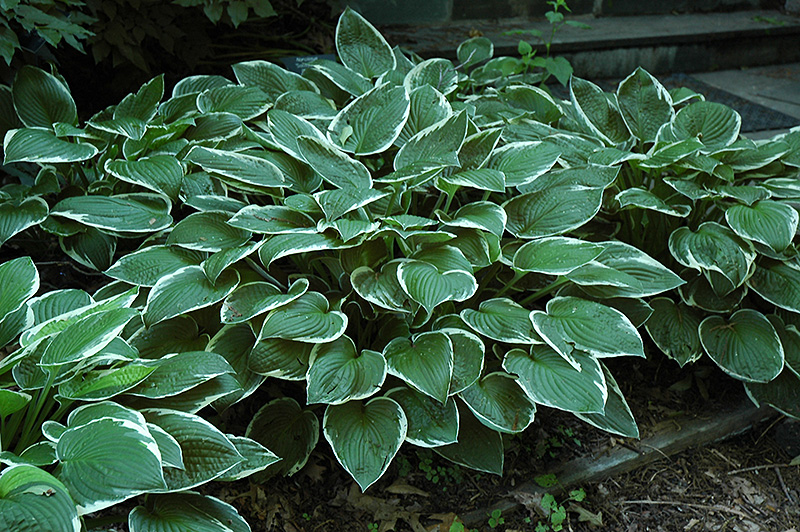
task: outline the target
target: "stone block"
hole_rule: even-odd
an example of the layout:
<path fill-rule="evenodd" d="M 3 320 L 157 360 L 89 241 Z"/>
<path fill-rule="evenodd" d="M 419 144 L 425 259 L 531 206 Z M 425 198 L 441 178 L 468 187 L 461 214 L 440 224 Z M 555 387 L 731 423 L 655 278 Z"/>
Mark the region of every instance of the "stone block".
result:
<path fill-rule="evenodd" d="M 546 0 L 486 0 L 482 1 L 468 0 L 453 0 L 453 7 L 452 16 L 454 20 L 516 18 L 543 17 L 545 12 L 551 10 L 551 6 L 547 4 Z M 592 13 L 595 0 L 567 0 L 573 15 Z"/>
<path fill-rule="evenodd" d="M 373 24 L 378 25 L 401 24 L 424 24 L 445 22 L 450 20 L 453 0 L 339 0 L 335 2 L 335 7 L 343 9 L 346 5 L 357 11 Z"/>

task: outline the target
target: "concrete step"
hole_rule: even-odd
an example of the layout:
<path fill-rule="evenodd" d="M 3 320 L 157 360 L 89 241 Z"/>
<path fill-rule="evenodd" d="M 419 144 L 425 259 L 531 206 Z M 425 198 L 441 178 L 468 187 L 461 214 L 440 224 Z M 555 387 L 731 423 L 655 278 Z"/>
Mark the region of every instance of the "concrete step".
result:
<path fill-rule="evenodd" d="M 553 40 L 551 54 L 564 56 L 571 62 L 577 75 L 591 79 L 624 77 L 640 65 L 653 74 L 711 71 L 800 61 L 800 18 L 772 10 L 747 10 L 722 13 L 693 13 L 670 15 L 647 15 L 616 17 L 575 16 L 569 18 L 587 25 L 590 29 L 562 26 Z M 482 35 L 491 39 L 495 46 L 495 56 L 507 55 L 518 56 L 517 47 L 521 39 L 527 40 L 544 54 L 544 47 L 529 31 L 537 30 L 549 35 L 550 25 L 543 20 L 517 19 L 483 19 L 431 24 L 381 26 L 380 30 L 390 43 L 412 50 L 424 57 L 436 56 L 454 58 L 457 45 L 471 36 Z"/>

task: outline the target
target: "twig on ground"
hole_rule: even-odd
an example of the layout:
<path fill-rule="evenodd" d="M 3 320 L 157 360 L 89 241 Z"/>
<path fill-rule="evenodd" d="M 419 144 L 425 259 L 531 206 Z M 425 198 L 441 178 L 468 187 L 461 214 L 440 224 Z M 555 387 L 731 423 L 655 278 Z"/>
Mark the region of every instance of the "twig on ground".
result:
<path fill-rule="evenodd" d="M 701 504 L 672 501 L 652 500 L 629 500 L 620 502 L 620 504 L 649 504 L 656 505 L 681 506 L 712 511 L 716 511 L 734 514 L 746 518 L 752 518 L 747 514 L 738 510 L 715 505 L 715 506 Z"/>
<path fill-rule="evenodd" d="M 772 467 L 779 481 L 781 487 L 790 504 L 794 504 L 794 499 L 791 494 L 788 490 L 781 473 L 779 467 Z"/>
<path fill-rule="evenodd" d="M 765 469 L 778 468 L 797 467 L 796 465 L 788 464 L 765 464 L 763 465 L 755 466 L 733 470 L 727 472 L 728 476 L 740 473 L 761 470 Z"/>
<path fill-rule="evenodd" d="M 758 445 L 758 444 L 765 435 L 777 424 L 781 421 L 787 418 L 786 417 L 785 415 L 781 415 L 770 424 L 761 434 L 757 439 L 754 445 Z"/>

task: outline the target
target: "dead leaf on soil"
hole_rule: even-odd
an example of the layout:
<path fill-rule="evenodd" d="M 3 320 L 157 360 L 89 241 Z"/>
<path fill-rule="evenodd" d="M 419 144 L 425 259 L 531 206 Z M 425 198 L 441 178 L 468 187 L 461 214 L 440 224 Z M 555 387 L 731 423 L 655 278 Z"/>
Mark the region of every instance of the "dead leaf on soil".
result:
<path fill-rule="evenodd" d="M 353 483 L 348 492 L 347 501 L 353 508 L 364 511 L 371 514 L 375 520 L 380 522 L 379 528 L 379 532 L 387 532 L 395 529 L 396 522 L 400 520 L 404 521 L 411 527 L 414 532 L 427 532 L 419 520 L 419 513 L 414 511 L 410 508 L 401 508 L 399 504 L 401 499 L 385 499 L 362 494 L 356 483 Z"/>
<path fill-rule="evenodd" d="M 424 497 L 429 497 L 430 495 L 428 492 L 407 484 L 401 481 L 396 481 L 396 482 L 384 489 L 384 491 L 394 494 L 401 495 L 418 495 Z"/>
<path fill-rule="evenodd" d="M 428 517 L 431 519 L 440 521 L 442 522 L 431 525 L 426 528 L 426 532 L 448 532 L 456 521 L 459 521 L 458 514 L 451 512 L 447 513 L 443 513 L 433 514 Z"/>
<path fill-rule="evenodd" d="M 568 508 L 568 511 L 578 514 L 578 518 L 579 522 L 586 522 L 592 526 L 603 526 L 602 516 L 602 512 L 594 513 L 575 503 L 571 503 Z"/>

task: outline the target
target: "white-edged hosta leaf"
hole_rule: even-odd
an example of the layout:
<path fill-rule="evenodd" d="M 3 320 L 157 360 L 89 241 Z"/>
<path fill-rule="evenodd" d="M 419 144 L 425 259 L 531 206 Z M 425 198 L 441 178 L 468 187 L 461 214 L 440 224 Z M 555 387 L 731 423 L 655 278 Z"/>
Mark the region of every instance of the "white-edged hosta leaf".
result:
<path fill-rule="evenodd" d="M 449 226 L 477 229 L 489 232 L 500 238 L 504 231 L 507 218 L 505 211 L 499 206 L 494 203 L 486 201 L 479 201 L 466 204 L 458 209 L 451 217 L 446 215 L 442 216 L 439 212 L 436 213 L 442 223 Z"/>
<path fill-rule="evenodd" d="M 392 49 L 377 29 L 353 9 L 346 8 L 338 20 L 335 37 L 335 43 L 338 56 L 345 66 L 368 78 L 373 78 L 396 68 L 396 60 Z"/>
<path fill-rule="evenodd" d="M 739 136 L 741 125 L 741 116 L 731 108 L 723 104 L 706 101 L 702 101 L 689 104 L 678 111 L 670 127 L 672 135 L 678 140 L 697 138 L 705 145 L 704 153 L 712 152 L 726 147 L 734 142 Z"/>
<path fill-rule="evenodd" d="M 590 187 L 582 185 L 561 185 L 517 196 L 502 205 L 508 216 L 506 230 L 519 238 L 535 238 L 559 235 L 579 227 L 593 218 L 599 211 L 602 204 L 603 189 L 599 187 Z"/>
<path fill-rule="evenodd" d="M 328 129 L 328 139 L 340 149 L 361 156 L 379 153 L 390 147 L 399 136 L 409 116 L 410 103 L 408 95 L 403 87 L 389 84 L 382 84 L 358 97 L 341 110 L 332 121 Z"/>
<path fill-rule="evenodd" d="M 230 213 L 216 212 L 197 212 L 187 216 L 175 225 L 166 240 L 166 245 L 176 245 L 183 248 L 201 251 L 217 252 L 227 248 L 237 247 L 246 243 L 253 235 L 248 231 L 228 223 L 231 218 Z"/>
<path fill-rule="evenodd" d="M 409 93 L 420 87 L 428 85 L 431 86 L 443 94 L 448 95 L 457 88 L 458 76 L 456 69 L 450 60 L 442 58 L 432 58 L 423 61 L 414 66 L 405 76 L 403 84 Z"/>
<path fill-rule="evenodd" d="M 779 376 L 767 383 L 745 383 L 745 388 L 750 398 L 758 405 L 767 404 L 784 414 L 795 419 L 800 419 L 800 377 L 787 368 L 783 370 Z"/>
<path fill-rule="evenodd" d="M 38 467 L 26 464 L 21 464 L 5 468 L 0 477 L 0 528 L 12 532 L 39 532 L 43 530 L 70 532 L 80 532 L 82 525 L 73 500 L 65 485 L 49 473 Z"/>
<path fill-rule="evenodd" d="M 493 56 L 494 50 L 494 46 L 491 40 L 485 37 L 477 36 L 464 41 L 457 47 L 457 56 L 459 63 L 468 67 L 489 59 Z"/>
<path fill-rule="evenodd" d="M 545 312 L 535 310 L 531 312 L 531 319 L 536 330 L 546 342 L 577 369 L 579 364 L 571 355 L 573 348 L 590 353 L 596 357 L 633 356 L 644 357 L 642 340 L 634 326 L 624 314 L 617 310 L 599 303 L 575 297 L 557 297 L 548 301 Z"/>
<path fill-rule="evenodd" d="M 402 379 L 414 388 L 444 404 L 448 397 L 454 362 L 453 345 L 448 335 L 438 331 L 419 333 L 410 339 L 399 337 L 394 339 L 385 346 L 383 353 L 387 363 L 389 373 Z"/>
<path fill-rule="evenodd" d="M 285 111 L 276 109 L 271 109 L 267 115 L 267 125 L 272 136 L 271 140 L 275 143 L 286 153 L 299 160 L 303 160 L 299 152 L 298 143 L 298 139 L 302 136 L 309 136 L 314 137 L 323 142 L 327 140 L 324 134 L 312 123 L 302 118 Z"/>
<path fill-rule="evenodd" d="M 346 247 L 342 241 L 336 237 L 327 234 L 315 233 L 292 233 L 275 235 L 265 241 L 259 249 L 259 257 L 262 263 L 268 268 L 276 260 L 288 256 L 301 253 L 335 249 L 339 248 Z"/>
<path fill-rule="evenodd" d="M 71 400 L 92 401 L 106 400 L 135 387 L 157 368 L 153 365 L 147 365 L 132 363 L 117 368 L 101 369 L 84 372 L 61 384 L 58 389 L 58 396 Z"/>
<path fill-rule="evenodd" d="M 156 155 L 135 160 L 108 160 L 105 164 L 105 170 L 121 180 L 142 186 L 153 191 L 163 193 L 175 202 L 178 198 L 184 173 L 184 168 L 176 158 L 168 155 Z"/>
<path fill-rule="evenodd" d="M 10 130 L 5 134 L 3 147 L 4 155 L 3 163 L 8 164 L 14 162 L 27 162 L 43 164 L 48 163 L 67 163 L 83 161 L 90 159 L 99 153 L 96 147 L 87 143 L 71 142 L 58 138 L 51 130 L 42 128 L 23 128 Z"/>
<path fill-rule="evenodd" d="M 237 79 L 240 84 L 246 86 L 256 87 L 266 94 L 268 103 L 272 103 L 282 94 L 291 90 L 307 90 L 317 92 L 317 87 L 310 81 L 273 63 L 261 60 L 236 63 L 232 68 Z"/>
<path fill-rule="evenodd" d="M 316 415 L 311 410 L 303 409 L 293 398 L 283 397 L 271 401 L 260 408 L 250 421 L 246 430 L 246 436 L 270 449 L 280 460 L 266 468 L 259 476 L 263 478 L 278 474 L 290 476 L 303 468 L 319 439 L 319 422 Z"/>
<path fill-rule="evenodd" d="M 537 345 L 531 347 L 529 352 L 519 348 L 508 351 L 503 359 L 503 369 L 518 376 L 517 383 L 534 402 L 546 406 L 571 412 L 590 413 L 603 413 L 608 393 L 602 368 L 595 357 L 574 349 L 570 356 L 580 365 L 579 370 L 565 360 L 560 354 L 547 345 Z"/>
<path fill-rule="evenodd" d="M 504 192 L 506 188 L 505 176 L 500 170 L 488 168 L 479 168 L 477 169 L 470 169 L 447 176 L 440 177 L 445 182 L 454 186 L 462 186 L 474 188 L 480 190 L 496 192 Z"/>
<path fill-rule="evenodd" d="M 500 128 L 492 128 L 490 129 L 485 129 L 476 133 L 469 134 L 462 145 L 458 155 L 462 170 L 467 170 L 482 169 L 489 160 L 499 141 L 504 129 Z M 477 183 L 483 183 L 484 190 L 489 190 L 503 192 L 505 187 L 505 178 L 501 183 L 495 178 L 490 177 L 490 173 L 481 177 L 475 177 L 476 185 L 465 184 L 462 186 L 474 186 L 477 188 L 482 188 Z M 497 190 L 501 186 L 504 188 Z"/>
<path fill-rule="evenodd" d="M 478 380 L 483 370 L 485 346 L 478 336 L 467 330 L 459 328 L 443 328 L 438 331 L 448 335 L 453 347 L 453 373 L 450 383 L 449 395 L 454 395 L 468 387 Z"/>
<path fill-rule="evenodd" d="M 251 241 L 237 247 L 226 248 L 214 253 L 201 263 L 202 268 L 207 277 L 212 283 L 216 283 L 219 276 L 224 270 L 243 259 L 256 252 L 262 243 L 258 241 Z"/>
<path fill-rule="evenodd" d="M 681 160 L 697 153 L 704 146 L 701 142 L 693 137 L 676 142 L 669 143 L 665 145 L 655 144 L 644 159 L 636 159 L 634 162 L 635 166 L 647 169 L 659 169 L 668 167 Z"/>
<path fill-rule="evenodd" d="M 316 80 L 321 80 L 323 84 L 329 84 L 342 91 L 356 97 L 370 90 L 373 86 L 371 81 L 359 73 L 335 61 L 323 59 L 318 59 L 310 63 L 303 75 Z"/>
<path fill-rule="evenodd" d="M 128 515 L 128 527 L 131 532 L 251 532 L 250 527 L 234 507 L 214 497 L 193 492 L 164 494 L 149 494 L 145 501 L 145 506 L 137 506 Z"/>
<path fill-rule="evenodd" d="M 612 95 L 607 96 L 600 87 L 586 80 L 573 76 L 569 81 L 570 97 L 575 112 L 575 116 L 583 127 L 598 137 L 607 145 L 614 145 L 623 142 L 629 138 L 630 134 L 617 106 L 616 97 Z"/>
<path fill-rule="evenodd" d="M 160 359 L 154 371 L 149 374 L 145 380 L 135 387 L 127 391 L 127 394 L 153 399 L 157 399 L 173 396 L 195 387 L 218 376 L 235 372 L 229 364 L 223 357 L 216 353 L 205 351 L 190 351 L 166 356 Z"/>
<path fill-rule="evenodd" d="M 764 244 L 779 252 L 787 248 L 796 234 L 800 217 L 795 209 L 787 204 L 770 200 L 761 200 L 750 205 L 738 204 L 728 207 L 725 212 L 725 218 L 728 225 L 740 236 Z"/>
<path fill-rule="evenodd" d="M 706 352 L 723 371 L 736 378 L 748 382 L 769 382 L 780 374 L 784 366 L 784 351 L 776 330 L 763 314 L 751 309 L 742 309 L 733 313 L 728 320 L 720 316 L 709 316 L 702 321 L 699 327 L 700 340 Z"/>
<path fill-rule="evenodd" d="M 409 297 L 423 306 L 428 312 L 432 312 L 435 307 L 446 301 L 463 301 L 470 298 L 477 291 L 477 282 L 472 274 L 461 270 L 440 271 L 435 265 L 419 260 L 409 260 L 400 264 L 397 270 L 398 279 L 403 290 Z"/>
<path fill-rule="evenodd" d="M 330 310 L 328 300 L 321 294 L 317 292 L 306 292 L 298 298 L 283 306 L 271 312 L 264 321 L 258 339 L 279 338 L 309 343 L 322 343 L 331 342 L 343 335 L 348 323 L 347 315 L 339 311 Z"/>
<path fill-rule="evenodd" d="M 302 136 L 297 139 L 297 145 L 299 153 L 308 164 L 328 182 L 339 188 L 356 188 L 369 189 L 373 186 L 369 170 L 359 161 L 349 156 L 331 144 L 323 141 L 316 137 Z"/>
<path fill-rule="evenodd" d="M 111 266 L 116 249 L 117 241 L 116 237 L 100 231 L 90 226 L 84 231 L 68 236 L 59 237 L 59 243 L 62 251 L 76 262 L 94 270 L 102 271 Z"/>
<path fill-rule="evenodd" d="M 620 83 L 617 90 L 617 99 L 622 117 L 631 133 L 643 142 L 654 142 L 659 129 L 663 124 L 670 122 L 675 113 L 672 106 L 672 99 L 668 92 L 660 82 L 646 71 L 640 67 Z"/>
<path fill-rule="evenodd" d="M 547 142 L 533 141 L 509 143 L 493 151 L 492 156 L 488 164 L 488 168 L 498 170 L 504 173 L 506 187 L 516 187 L 528 184 L 532 182 L 552 168 L 562 153 L 561 149 L 554 145 Z"/>
<path fill-rule="evenodd" d="M 460 315 L 463 321 L 479 334 L 496 341 L 517 344 L 530 344 L 543 343 L 542 339 L 536 332 L 530 319 L 530 311 L 511 300 L 506 298 L 499 298 L 482 301 L 477 309 L 463 309 Z"/>
<path fill-rule="evenodd" d="M 536 406 L 533 401 L 518 384 L 516 377 L 504 372 L 494 372 L 483 377 L 464 390 L 459 394 L 472 412 L 481 422 L 491 429 L 506 433 L 520 433 L 533 422 L 536 410 Z"/>
<path fill-rule="evenodd" d="M 148 295 L 147 304 L 142 317 L 147 327 L 190 311 L 213 305 L 228 296 L 239 283 L 239 274 L 234 270 L 226 270 L 220 275 L 215 284 L 211 284 L 200 266 L 191 265 L 183 268 L 161 278 L 153 287 Z"/>
<path fill-rule="evenodd" d="M 264 113 L 272 104 L 266 93 L 257 87 L 253 86 L 229 85 L 222 87 L 211 88 L 201 93 L 197 98 L 197 107 L 202 113 L 223 112 L 234 114 L 245 120 L 250 120 Z"/>
<path fill-rule="evenodd" d="M 190 315 L 181 315 L 174 318 L 163 321 L 148 328 L 141 328 L 129 338 L 130 345 L 136 349 L 142 358 L 155 359 L 170 354 L 183 352 L 204 350 L 208 343 L 208 334 L 200 334 L 197 323 Z"/>
<path fill-rule="evenodd" d="M 275 100 L 274 109 L 285 111 L 307 120 L 316 119 L 332 119 L 337 113 L 335 105 L 332 101 L 318 93 L 306 90 L 292 90 L 284 93 Z"/>
<path fill-rule="evenodd" d="M 370 303 L 391 311 L 410 312 L 407 294 L 404 292 L 397 276 L 397 270 L 401 261 L 390 261 L 382 266 L 380 273 L 367 266 L 356 268 L 350 275 L 350 281 L 357 294 Z"/>
<path fill-rule="evenodd" d="M 21 308 L 26 301 L 38 291 L 40 282 L 38 272 L 35 265 L 30 257 L 21 257 L 0 264 L 0 320 Z"/>
<path fill-rule="evenodd" d="M 313 218 L 302 212 L 287 207 L 275 205 L 248 205 L 240 210 L 226 222 L 232 227 L 261 234 L 308 233 L 316 233 L 316 223 Z"/>
<path fill-rule="evenodd" d="M 597 258 L 604 250 L 603 246 L 598 244 L 573 238 L 563 237 L 546 237 L 527 242 L 514 252 L 513 267 L 521 271 L 541 273 L 551 275 L 564 275 Z"/>
<path fill-rule="evenodd" d="M 14 202 L 3 202 L 0 206 L 0 246 L 16 234 L 32 226 L 39 224 L 47 218 L 49 211 L 47 203 L 39 197 L 30 197 L 18 203 Z"/>
<path fill-rule="evenodd" d="M 724 198 L 735 198 L 746 205 L 751 207 L 761 200 L 765 200 L 771 197 L 771 192 L 765 187 L 753 185 L 716 185 L 707 189 L 712 196 L 716 194 Z"/>
<path fill-rule="evenodd" d="M 455 463 L 468 468 L 498 475 L 502 475 L 504 456 L 504 449 L 502 435 L 497 431 L 489 428 L 476 418 L 468 408 L 458 405 L 459 415 L 459 423 L 458 442 L 449 445 L 433 448 L 436 453 Z"/>
<path fill-rule="evenodd" d="M 0 389 L 0 419 L 4 419 L 25 407 L 31 399 L 30 395 L 26 393 L 7 389 Z"/>
<path fill-rule="evenodd" d="M 458 153 L 466 138 L 468 119 L 466 111 L 462 111 L 420 131 L 410 138 L 398 151 L 393 162 L 395 171 L 413 164 L 421 164 L 429 166 L 459 166 Z"/>
<path fill-rule="evenodd" d="M 332 221 L 337 219 L 349 212 L 353 211 L 377 201 L 389 195 L 389 192 L 361 188 L 348 187 L 340 189 L 326 190 L 315 193 L 313 197 L 324 213 L 327 220 Z"/>
<path fill-rule="evenodd" d="M 449 397 L 443 405 L 428 396 L 408 387 L 400 387 L 387 391 L 386 396 L 396 401 L 402 408 L 406 416 L 408 424 L 406 441 L 421 447 L 436 447 L 457 442 L 459 423 L 458 411 L 454 397 Z"/>
<path fill-rule="evenodd" d="M 5 346 L 15 338 L 35 324 L 34 314 L 28 305 L 24 305 L 17 310 L 8 314 L 0 320 L 0 346 Z"/>
<path fill-rule="evenodd" d="M 93 195 L 89 196 L 75 196 L 61 200 L 52 208 L 50 214 L 76 221 L 82 224 L 102 230 L 130 233 L 146 233 L 159 231 L 168 227 L 172 222 L 172 218 L 169 214 L 171 206 L 169 199 L 165 196 L 149 193 L 133 193 L 110 196 Z"/>
<path fill-rule="evenodd" d="M 607 384 L 608 394 L 604 412 L 592 414 L 575 413 L 576 417 L 598 428 L 607 432 L 629 438 L 639 438 L 639 431 L 631 411 L 616 381 L 609 371 L 603 366 L 604 375 Z"/>
<path fill-rule="evenodd" d="M 382 354 L 371 350 L 362 350 L 359 355 L 353 340 L 346 336 L 342 336 L 331 342 L 316 345 L 311 352 L 310 365 L 307 376 L 307 404 L 321 403 L 334 404 L 342 404 L 352 400 L 365 399 L 375 394 L 383 384 L 387 373 L 387 362 Z"/>
<path fill-rule="evenodd" d="M 408 119 L 397 140 L 399 145 L 404 144 L 415 134 L 424 129 L 433 125 L 438 122 L 447 118 L 453 113 L 452 107 L 443 94 L 430 85 L 424 85 L 415 89 L 409 94 L 410 102 L 410 110 Z"/>
<path fill-rule="evenodd" d="M 142 412 L 148 422 L 157 425 L 174 438 L 180 446 L 183 454 L 184 469 L 164 468 L 164 476 L 167 487 L 166 491 L 180 491 L 192 488 L 224 475 L 244 459 L 230 440 L 214 426 L 197 415 L 161 409 L 150 409 Z"/>
<path fill-rule="evenodd" d="M 254 185 L 262 187 L 279 187 L 286 186 L 283 174 L 277 166 L 268 160 L 250 155 L 198 146 L 194 146 L 184 159 L 201 167 L 206 172 L 223 176 L 248 185 Z"/>
<path fill-rule="evenodd" d="M 726 278 L 735 288 L 742 285 L 747 278 L 756 255 L 751 245 L 729 229 L 715 222 L 703 222 L 695 232 L 687 227 L 681 227 L 672 232 L 669 238 L 669 249 L 674 258 L 680 263 L 687 267 L 703 271 L 717 272 Z"/>
<path fill-rule="evenodd" d="M 104 273 L 111 277 L 134 285 L 149 287 L 154 286 L 159 279 L 187 266 L 199 265 L 202 260 L 202 253 L 174 246 L 154 245 L 124 255 Z"/>
<path fill-rule="evenodd" d="M 234 394 L 241 395 L 242 387 L 232 375 L 225 374 L 209 380 L 175 395 L 157 399 L 133 396 L 126 396 L 120 400 L 132 408 L 141 410 L 150 408 L 167 409 L 194 414 L 213 403 L 219 404 Z"/>
<path fill-rule="evenodd" d="M 703 353 L 698 330 L 702 317 L 698 311 L 682 303 L 674 303 L 670 298 L 660 297 L 648 301 L 654 311 L 645 323 L 646 329 L 653 341 L 663 353 L 677 362 L 681 367 L 700 358 Z"/>
<path fill-rule="evenodd" d="M 249 355 L 256 341 L 256 336 L 249 322 L 240 324 L 225 325 L 216 333 L 207 346 L 206 350 L 222 356 L 234 371 L 225 377 L 229 383 L 231 378 L 237 383 L 240 389 L 234 391 L 215 401 L 212 405 L 217 412 L 224 412 L 227 408 L 249 396 L 265 381 L 265 377 L 257 374 L 248 368 Z"/>
<path fill-rule="evenodd" d="M 125 326 L 133 317 L 138 315 L 138 310 L 126 308 L 119 308 L 91 314 L 73 323 L 64 329 L 62 334 L 57 335 L 44 351 L 40 363 L 44 367 L 60 366 L 80 361 L 90 357 L 99 352 L 121 333 Z"/>
<path fill-rule="evenodd" d="M 162 466 L 183 469 L 184 465 L 180 446 L 174 438 L 160 427 L 150 423 L 145 423 L 148 429 L 158 446 L 161 457 Z"/>
<path fill-rule="evenodd" d="M 712 287 L 707 278 L 701 273 L 686 269 L 681 274 L 683 278 L 687 280 L 686 284 L 679 287 L 678 291 L 682 301 L 686 304 L 713 313 L 729 313 L 737 309 L 748 292 L 748 284 L 730 292 L 723 296 L 717 294 Z"/>
<path fill-rule="evenodd" d="M 386 470 L 405 439 L 407 432 L 407 419 L 400 405 L 393 400 L 385 397 L 378 397 L 367 402 L 353 401 L 340 405 L 329 405 L 326 409 L 323 421 L 323 433 L 331 446 L 337 459 L 364 491 L 381 477 Z"/>
<path fill-rule="evenodd" d="M 788 325 L 776 314 L 766 316 L 775 329 L 779 336 L 784 352 L 785 369 L 790 370 L 800 377 L 800 333 L 795 325 Z"/>
<path fill-rule="evenodd" d="M 238 323 L 246 321 L 253 317 L 285 305 L 295 300 L 307 292 L 309 285 L 308 280 L 301 278 L 294 282 L 285 294 L 277 287 L 268 282 L 258 281 L 243 284 L 237 287 L 231 294 L 226 297 L 221 309 L 221 322 L 226 323 Z"/>
<path fill-rule="evenodd" d="M 752 275 L 747 281 L 747 285 L 760 296 L 771 303 L 781 308 L 795 312 L 800 312 L 800 268 L 792 263 L 780 262 L 760 263 L 755 269 Z"/>
<path fill-rule="evenodd" d="M 57 77 L 39 68 L 29 65 L 23 65 L 17 72 L 11 88 L 15 110 L 20 120 L 28 127 L 37 127 L 50 128 L 54 123 L 61 122 L 75 125 L 78 121 L 76 105 L 67 86 Z"/>
<path fill-rule="evenodd" d="M 529 85 L 513 85 L 504 88 L 502 95 L 504 102 L 517 109 L 522 109 L 530 113 L 535 120 L 546 124 L 550 124 L 559 120 L 563 114 L 562 110 L 550 94 L 540 87 Z"/>
<path fill-rule="evenodd" d="M 650 191 L 640 188 L 634 187 L 622 191 L 615 196 L 615 200 L 619 202 L 621 208 L 623 209 L 630 206 L 645 209 L 651 210 L 672 216 L 684 218 L 688 216 L 691 212 L 691 205 L 678 203 L 672 204 Z"/>
<path fill-rule="evenodd" d="M 228 435 L 229 440 L 235 445 L 237 450 L 246 460 L 239 464 L 229 471 L 223 476 L 217 479 L 221 481 L 232 481 L 241 479 L 263 470 L 269 466 L 281 460 L 281 459 L 268 449 L 254 440 L 246 437 Z"/>

